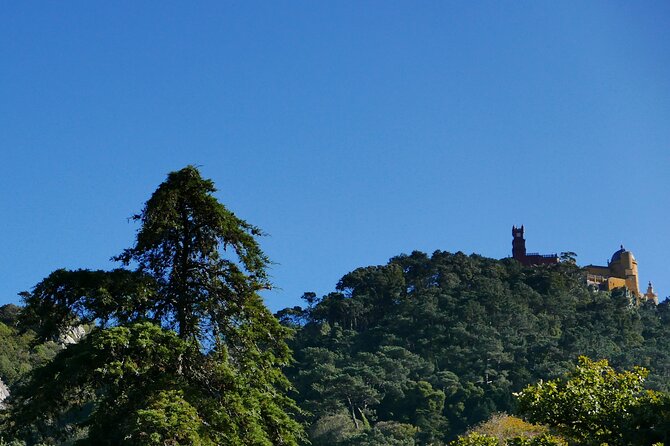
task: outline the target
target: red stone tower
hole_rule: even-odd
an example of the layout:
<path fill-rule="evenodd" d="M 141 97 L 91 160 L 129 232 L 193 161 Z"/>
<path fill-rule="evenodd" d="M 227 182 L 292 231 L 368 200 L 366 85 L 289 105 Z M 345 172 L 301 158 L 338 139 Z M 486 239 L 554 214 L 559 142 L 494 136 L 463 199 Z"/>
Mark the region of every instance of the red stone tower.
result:
<path fill-rule="evenodd" d="M 512 252 L 513 258 L 522 263 L 524 263 L 526 256 L 526 249 L 524 235 L 524 226 L 522 225 L 519 229 L 515 226 L 512 227 L 513 241 L 512 243 L 513 247 Z"/>

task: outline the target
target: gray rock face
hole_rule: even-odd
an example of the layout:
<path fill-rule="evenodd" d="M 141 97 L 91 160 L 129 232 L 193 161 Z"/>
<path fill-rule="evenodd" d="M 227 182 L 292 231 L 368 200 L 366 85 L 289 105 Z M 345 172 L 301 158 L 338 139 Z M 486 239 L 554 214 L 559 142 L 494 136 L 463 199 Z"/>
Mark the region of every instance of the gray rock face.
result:
<path fill-rule="evenodd" d="M 4 408 L 4 406 L 3 402 L 9 395 L 9 390 L 4 383 L 0 379 L 0 409 Z"/>
<path fill-rule="evenodd" d="M 79 342 L 86 334 L 86 329 L 81 325 L 71 327 L 59 337 L 58 343 L 64 346 L 64 347 L 71 344 L 75 344 Z"/>

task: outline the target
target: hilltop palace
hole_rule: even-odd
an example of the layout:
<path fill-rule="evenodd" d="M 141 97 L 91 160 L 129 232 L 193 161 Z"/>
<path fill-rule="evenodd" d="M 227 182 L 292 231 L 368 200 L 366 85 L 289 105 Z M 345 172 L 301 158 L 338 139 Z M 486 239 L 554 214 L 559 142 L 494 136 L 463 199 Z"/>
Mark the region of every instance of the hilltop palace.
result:
<path fill-rule="evenodd" d="M 650 281 L 646 293 L 642 294 L 639 287 L 638 266 L 632 252 L 626 250 L 622 245 L 612 256 L 607 266 L 590 265 L 584 266 L 587 284 L 601 290 L 610 291 L 616 288 L 626 288 L 631 295 L 635 297 L 637 304 L 647 301 L 658 303 L 658 296 L 654 291 Z M 518 228 L 513 225 L 512 232 L 513 236 L 512 249 L 512 257 L 525 266 L 548 265 L 559 263 L 559 256 L 555 254 L 547 254 L 527 253 L 524 235 L 524 225 Z"/>

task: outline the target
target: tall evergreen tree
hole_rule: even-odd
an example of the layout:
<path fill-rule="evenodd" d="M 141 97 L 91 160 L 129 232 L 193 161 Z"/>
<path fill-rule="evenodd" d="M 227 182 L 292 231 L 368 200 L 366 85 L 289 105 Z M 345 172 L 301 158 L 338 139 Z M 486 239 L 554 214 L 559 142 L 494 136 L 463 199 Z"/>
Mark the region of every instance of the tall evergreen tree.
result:
<path fill-rule="evenodd" d="M 140 214 L 132 218 L 141 223 L 134 246 L 115 258 L 126 265 L 136 263 L 139 271 L 146 273 L 155 279 L 157 289 L 150 310 L 153 316 L 177 330 L 180 337 L 201 339 L 202 334 L 208 333 L 218 340 L 230 337 L 232 328 L 247 320 L 263 319 L 262 305 L 255 292 L 271 287 L 265 271 L 269 261 L 258 245 L 256 237 L 262 235 L 260 230 L 235 216 L 212 195 L 215 189 L 212 181 L 202 178 L 195 167 L 189 166 L 179 171 L 171 173 L 153 194 Z"/>
<path fill-rule="evenodd" d="M 288 364 L 291 355 L 285 342 L 288 330 L 280 325 L 264 305 L 257 291 L 271 287 L 265 271 L 269 261 L 256 242 L 261 230 L 236 217 L 212 195 L 215 191 L 212 181 L 203 178 L 194 166 L 170 173 L 134 219 L 141 223 L 134 246 L 115 258 L 136 270 L 94 271 L 58 271 L 25 295 L 26 307 L 24 324 L 43 327 L 42 336 L 55 335 L 71 323 L 90 322 L 99 325 L 84 341 L 63 351 L 47 367 L 37 370 L 13 398 L 11 416 L 5 428 L 33 442 L 46 437 L 63 438 L 79 432 L 82 444 L 176 444 L 295 445 L 303 432 L 292 417 L 298 409 L 285 394 L 289 384 L 279 368 Z"/>

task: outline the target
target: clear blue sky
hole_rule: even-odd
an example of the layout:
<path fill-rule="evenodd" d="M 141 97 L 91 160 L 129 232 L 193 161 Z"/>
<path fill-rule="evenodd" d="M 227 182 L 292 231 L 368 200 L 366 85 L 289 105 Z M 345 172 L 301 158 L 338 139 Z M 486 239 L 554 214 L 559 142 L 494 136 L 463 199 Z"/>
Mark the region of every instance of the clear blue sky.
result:
<path fill-rule="evenodd" d="M 327 294 L 342 275 L 356 267 L 384 263 L 392 256 L 417 250 L 461 251 L 499 258 L 511 255 L 511 224 L 525 224 L 529 251 L 549 252 L 576 251 L 580 264 L 603 263 L 622 243 L 636 254 L 642 281 L 653 280 L 662 297 L 670 295 L 670 199 L 670 3 L 666 1 L 350 2 L 19 1 L 0 4 L 0 211 L 1 219 L 0 303 L 18 302 L 17 292 L 28 289 L 56 268 L 112 268 L 109 258 L 131 245 L 136 227 L 125 219 L 139 209 L 168 172 L 193 163 L 218 184 L 218 198 L 238 215 L 270 233 L 261 243 L 276 263 L 271 272 L 279 289 L 265 296 L 272 310 L 296 304 L 304 290 Z"/>

